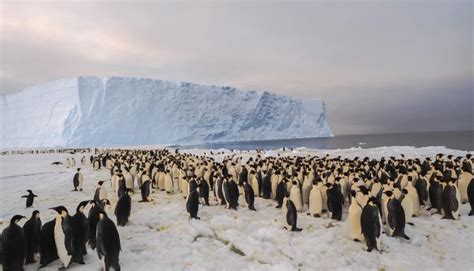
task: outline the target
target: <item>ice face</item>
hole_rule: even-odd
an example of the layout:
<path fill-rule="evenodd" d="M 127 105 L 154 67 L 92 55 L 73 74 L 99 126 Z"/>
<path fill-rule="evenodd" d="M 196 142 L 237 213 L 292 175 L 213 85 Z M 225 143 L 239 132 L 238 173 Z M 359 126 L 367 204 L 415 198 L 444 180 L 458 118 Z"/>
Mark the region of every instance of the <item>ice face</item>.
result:
<path fill-rule="evenodd" d="M 77 77 L 48 83 L 28 88 L 16 94 L 0 96 L 0 117 L 2 130 L 0 144 L 1 148 L 72 146 L 114 146 L 189 143 L 242 141 L 257 140 L 320 137 L 333 136 L 326 120 L 324 101 L 318 100 L 304 100 L 258 91 L 242 91 L 229 87 L 206 86 L 183 82 L 173 82 L 149 79 L 114 77 Z"/>

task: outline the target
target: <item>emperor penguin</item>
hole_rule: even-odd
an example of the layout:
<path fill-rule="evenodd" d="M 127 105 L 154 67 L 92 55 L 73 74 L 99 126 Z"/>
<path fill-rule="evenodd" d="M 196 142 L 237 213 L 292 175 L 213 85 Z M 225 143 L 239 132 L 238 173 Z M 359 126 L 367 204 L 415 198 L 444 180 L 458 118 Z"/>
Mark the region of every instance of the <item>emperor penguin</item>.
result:
<path fill-rule="evenodd" d="M 395 196 L 391 190 L 384 192 L 388 199 L 386 203 L 387 217 L 387 223 L 388 235 L 394 237 L 398 237 L 396 236 L 402 237 L 408 240 L 410 239 L 405 233 L 405 215 L 404 210 L 399 200 Z"/>
<path fill-rule="evenodd" d="M 254 206 L 254 197 L 255 199 L 253 188 L 247 182 L 243 182 L 243 187 L 244 195 L 247 205 L 250 210 L 256 211 L 255 207 Z"/>
<path fill-rule="evenodd" d="M 103 186 L 104 182 L 105 181 L 99 181 L 96 188 L 93 199 L 95 200 L 93 201 L 99 202 L 104 199 L 108 199 L 108 196 L 106 188 Z"/>
<path fill-rule="evenodd" d="M 222 182 L 223 184 L 222 178 L 218 177 L 220 178 L 216 178 L 216 180 L 214 183 L 214 187 L 213 191 L 218 205 L 226 205 L 226 202 L 224 198 L 223 189 Z"/>
<path fill-rule="evenodd" d="M 355 198 L 356 194 L 356 191 L 352 190 L 351 193 L 352 200 L 351 201 L 348 212 L 348 220 L 350 231 L 350 238 L 355 241 L 361 242 L 365 240 L 364 239 L 362 232 L 361 225 L 361 220 L 362 208 L 357 202 Z"/>
<path fill-rule="evenodd" d="M 73 179 L 74 191 L 82 191 L 83 180 L 83 176 L 81 172 L 80 173 L 81 168 L 77 168 L 77 172 L 75 174 Z"/>
<path fill-rule="evenodd" d="M 468 194 L 468 186 L 473 178 L 473 174 L 470 172 L 466 171 L 466 167 L 462 167 L 462 172 L 459 177 L 458 182 L 458 187 L 460 195 L 461 203 L 466 203 L 469 201 Z"/>
<path fill-rule="evenodd" d="M 117 219 L 117 225 L 121 226 L 125 226 L 129 219 L 131 211 L 131 205 L 132 201 L 130 195 L 128 194 L 132 192 L 132 190 L 130 189 L 126 189 L 126 192 L 119 199 L 115 207 L 115 209 L 114 213 Z"/>
<path fill-rule="evenodd" d="M 39 243 L 41 228 L 42 223 L 40 217 L 40 212 L 36 209 L 32 214 L 31 218 L 24 224 L 23 229 L 25 235 L 26 243 L 26 260 L 25 264 L 35 263 L 35 254 L 39 252 Z"/>
<path fill-rule="evenodd" d="M 303 204 L 301 196 L 301 191 L 299 185 L 297 181 L 293 181 L 293 184 L 290 190 L 290 199 L 293 203 L 294 204 L 297 211 L 298 212 L 302 212 L 303 210 Z"/>
<path fill-rule="evenodd" d="M 322 213 L 322 199 L 321 190 L 319 186 L 319 183 L 316 179 L 313 183 L 311 191 L 309 197 L 309 214 L 314 217 L 320 217 Z"/>
<path fill-rule="evenodd" d="M 419 201 L 419 206 L 425 206 L 427 201 L 428 201 L 428 184 L 426 181 L 425 176 L 422 175 L 422 177 L 418 179 L 415 185 L 415 186 Z"/>
<path fill-rule="evenodd" d="M 69 267 L 72 261 L 72 256 L 74 252 L 72 243 L 73 239 L 71 220 L 67 210 L 64 206 L 57 206 L 59 207 L 49 208 L 57 212 L 55 220 L 54 233 L 54 238 L 57 250 L 58 255 L 65 269 Z"/>
<path fill-rule="evenodd" d="M 277 169 L 273 175 L 272 173 L 271 180 L 271 189 L 272 191 L 271 198 L 274 199 L 276 198 L 277 188 L 279 181 L 279 176 L 280 178 L 279 172 Z"/>
<path fill-rule="evenodd" d="M 285 179 L 282 179 L 279 183 L 277 187 L 275 200 L 277 201 L 277 205 L 276 208 L 282 208 L 282 206 L 284 206 L 283 202 L 285 197 L 288 192 L 287 187 L 287 182 L 289 182 Z"/>
<path fill-rule="evenodd" d="M 100 260 L 102 260 L 104 270 L 110 270 L 111 267 L 116 271 L 120 271 L 119 256 L 121 249 L 120 239 L 119 234 L 115 225 L 112 220 L 108 218 L 107 214 L 102 210 L 99 213 L 99 219 L 97 225 L 97 253 Z"/>
<path fill-rule="evenodd" d="M 402 190 L 402 194 L 399 199 L 401 203 L 402 207 L 404 211 L 405 217 L 405 222 L 408 224 L 413 225 L 412 221 L 412 217 L 414 213 L 414 204 L 411 197 L 410 196 L 408 191 L 406 188 Z"/>
<path fill-rule="evenodd" d="M 188 196 L 186 200 L 186 207 L 187 211 L 189 214 L 191 219 L 201 219 L 196 215 L 198 214 L 199 204 L 199 195 L 197 191 L 197 185 L 190 185 L 189 187 L 190 191 Z"/>
<path fill-rule="evenodd" d="M 33 205 L 34 199 L 35 197 L 39 197 L 33 193 L 32 190 L 27 190 L 28 194 L 29 195 L 25 195 L 21 197 L 24 198 L 26 198 L 26 208 L 31 207 Z"/>
<path fill-rule="evenodd" d="M 54 235 L 55 219 L 45 223 L 41 228 L 39 240 L 40 258 L 40 268 L 47 266 L 50 263 L 58 259 L 57 247 L 56 247 Z"/>
<path fill-rule="evenodd" d="M 309 200 L 310 194 L 312 187 L 312 181 L 314 181 L 309 178 L 309 175 L 308 175 L 304 177 L 304 179 L 302 187 L 302 198 L 303 204 L 309 204 Z"/>
<path fill-rule="evenodd" d="M 431 207 L 428 209 L 436 209 L 439 214 L 443 213 L 442 212 L 443 207 L 442 196 L 443 187 L 439 180 L 441 178 L 437 176 L 430 181 L 429 192 L 429 198 L 431 203 Z"/>
<path fill-rule="evenodd" d="M 133 181 L 134 179 L 130 172 L 127 170 L 125 170 L 124 174 L 125 182 L 127 189 L 131 189 L 133 192 L 134 186 L 134 181 Z"/>
<path fill-rule="evenodd" d="M 467 190 L 467 194 L 471 208 L 471 211 L 469 212 L 469 216 L 473 216 L 474 214 L 474 180 L 471 180 L 469 183 Z"/>
<path fill-rule="evenodd" d="M 457 192 L 457 188 L 454 183 L 454 180 L 452 179 L 443 184 L 444 188 L 443 189 L 441 198 L 442 202 L 442 206 L 444 213 L 443 219 L 452 219 L 454 220 L 459 219 L 459 215 L 460 199 L 459 195 Z"/>
<path fill-rule="evenodd" d="M 365 243 L 367 247 L 367 251 L 370 252 L 375 248 L 376 250 L 380 250 L 381 248 L 380 242 L 382 230 L 382 224 L 381 219 L 378 208 L 375 202 L 375 197 L 370 197 L 362 210 L 360 223 L 361 225 L 361 230 L 365 240 Z"/>
<path fill-rule="evenodd" d="M 200 180 L 198 188 L 199 190 L 199 196 L 204 199 L 204 204 L 207 206 L 209 206 L 209 185 L 207 181 L 206 181 L 202 178 L 198 179 Z"/>
<path fill-rule="evenodd" d="M 166 192 L 166 193 L 170 194 L 173 193 L 173 181 L 171 176 L 169 170 L 167 170 L 164 177 L 164 188 Z"/>
<path fill-rule="evenodd" d="M 342 217 L 342 213 L 343 197 L 338 185 L 330 183 L 326 183 L 327 191 L 326 190 L 327 196 L 327 205 L 329 216 L 332 219 L 341 221 Z"/>
<path fill-rule="evenodd" d="M 262 197 L 265 199 L 270 199 L 271 197 L 271 175 L 271 169 L 270 171 L 264 172 L 264 176 L 262 178 Z"/>
<path fill-rule="evenodd" d="M 87 253 L 86 247 L 86 243 L 88 239 L 89 231 L 89 226 L 87 218 L 84 213 L 84 207 L 91 202 L 87 200 L 79 203 L 76 209 L 76 214 L 71 218 L 72 238 L 73 253 L 72 257 L 72 261 L 81 264 L 85 264 L 83 259 L 83 255 Z"/>
<path fill-rule="evenodd" d="M 11 218 L 10 223 L 3 231 L 1 235 L 2 243 L 3 255 L 3 259 L 2 266 L 4 271 L 11 270 L 23 270 L 23 266 L 25 262 L 26 252 L 27 254 L 27 247 L 25 235 L 23 228 L 18 225 L 18 222 L 25 217 L 20 215 L 16 215 Z"/>
<path fill-rule="evenodd" d="M 302 230 L 302 229 L 297 227 L 297 212 L 296 207 L 292 200 L 285 197 L 286 201 L 285 203 L 286 207 L 286 208 L 283 209 L 284 213 L 284 217 L 283 218 L 285 221 L 285 229 L 289 229 L 289 230 L 298 232 Z"/>
<path fill-rule="evenodd" d="M 138 201 L 141 202 L 148 202 L 150 201 L 148 197 L 149 197 L 151 190 L 151 182 L 152 181 L 148 180 L 144 182 L 143 182 L 141 187 L 140 188 L 141 192 L 142 200 Z"/>
<path fill-rule="evenodd" d="M 110 207 L 110 201 L 107 199 L 103 199 L 99 201 L 92 201 L 91 203 L 91 207 L 88 214 L 89 232 L 88 243 L 92 249 L 96 249 L 96 230 L 97 224 L 99 220 L 99 212 L 104 211 L 109 205 Z"/>
<path fill-rule="evenodd" d="M 416 189 L 413 185 L 412 176 L 409 176 L 408 178 L 409 180 L 405 189 L 407 190 L 407 194 L 410 198 L 412 203 L 413 209 L 412 215 L 415 216 L 419 216 L 420 208 L 420 201 L 417 190 Z M 403 201 L 402 204 L 403 206 Z"/>

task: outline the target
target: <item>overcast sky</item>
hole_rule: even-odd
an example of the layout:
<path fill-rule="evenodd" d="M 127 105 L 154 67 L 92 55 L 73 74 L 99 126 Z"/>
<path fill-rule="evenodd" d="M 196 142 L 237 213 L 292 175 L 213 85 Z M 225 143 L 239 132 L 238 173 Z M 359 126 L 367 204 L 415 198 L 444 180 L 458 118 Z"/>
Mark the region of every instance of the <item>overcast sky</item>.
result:
<path fill-rule="evenodd" d="M 326 101 L 329 123 L 335 134 L 354 134 L 429 131 L 474 130 L 473 63 L 473 1 L 415 1 L 367 2 L 355 1 L 286 3 L 265 1 L 238 2 L 232 1 L 208 2 L 101 2 L 13 2 L 1 1 L 0 32 L 1 65 L 0 80 L 0 94 L 18 91 L 24 87 L 65 77 L 80 75 L 121 75 L 187 81 L 205 84 L 228 85 L 243 89 L 267 90 L 275 93 L 307 98 L 320 98 Z"/>

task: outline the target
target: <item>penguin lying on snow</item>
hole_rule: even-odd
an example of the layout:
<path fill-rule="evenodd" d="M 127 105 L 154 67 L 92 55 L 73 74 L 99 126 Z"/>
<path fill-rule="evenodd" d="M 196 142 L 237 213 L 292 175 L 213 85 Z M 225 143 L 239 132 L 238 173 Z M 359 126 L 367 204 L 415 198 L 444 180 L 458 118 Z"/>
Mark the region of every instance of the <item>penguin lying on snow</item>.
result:
<path fill-rule="evenodd" d="M 12 217 L 9 225 L 3 231 L 1 236 L 2 238 L 2 249 L 3 259 L 2 264 L 3 270 L 23 270 L 23 266 L 25 261 L 26 253 L 26 241 L 24 231 L 17 223 L 23 218 L 26 217 L 20 215 L 16 215 Z"/>

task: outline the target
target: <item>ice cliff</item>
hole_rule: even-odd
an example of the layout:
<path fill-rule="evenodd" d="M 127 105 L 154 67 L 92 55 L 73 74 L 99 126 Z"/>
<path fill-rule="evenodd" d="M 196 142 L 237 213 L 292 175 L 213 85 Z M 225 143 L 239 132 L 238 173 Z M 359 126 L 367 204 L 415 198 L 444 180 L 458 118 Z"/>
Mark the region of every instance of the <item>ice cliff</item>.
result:
<path fill-rule="evenodd" d="M 258 91 L 242 91 L 229 87 L 204 86 L 185 82 L 180 83 L 159 80 L 116 77 L 76 77 L 56 81 L 27 88 L 18 93 L 0 96 L 1 148 L 72 146 L 111 146 L 197 143 L 319 137 L 328 137 L 333 135 L 327 123 L 324 102 L 319 100 L 304 100 Z"/>

